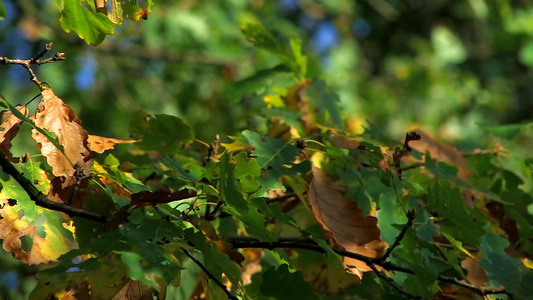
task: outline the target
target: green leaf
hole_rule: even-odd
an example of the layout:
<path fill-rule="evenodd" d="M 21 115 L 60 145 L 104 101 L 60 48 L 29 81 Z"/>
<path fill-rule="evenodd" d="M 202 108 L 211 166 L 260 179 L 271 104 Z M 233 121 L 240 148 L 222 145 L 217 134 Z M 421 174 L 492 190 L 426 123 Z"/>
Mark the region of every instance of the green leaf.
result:
<path fill-rule="evenodd" d="M 482 228 L 484 225 L 482 220 L 473 221 L 458 188 L 452 186 L 449 180 L 436 179 L 433 185 L 428 188 L 428 209 L 432 212 L 436 212 L 440 218 L 444 218 L 444 221 L 439 223 L 441 230 L 459 240 L 473 244 L 478 244 L 484 231 Z M 463 229 L 468 227 L 468 231 Z"/>
<path fill-rule="evenodd" d="M 112 35 L 114 32 L 114 25 L 105 14 L 96 12 L 93 1 L 77 0 L 65 0 L 61 2 L 64 6 L 60 7 L 61 12 L 60 25 L 63 30 L 68 33 L 73 31 L 77 33 L 80 38 L 85 40 L 86 43 L 95 46 L 100 44 L 104 39 L 106 35 Z M 86 4 L 93 10 L 91 11 L 82 5 L 82 3 Z"/>
<path fill-rule="evenodd" d="M 129 267 L 129 277 L 134 280 L 137 280 L 144 284 L 149 285 L 159 290 L 158 286 L 153 280 L 149 280 L 145 275 L 145 271 L 142 264 L 143 258 L 138 254 L 134 252 L 119 251 L 115 251 L 115 253 L 120 255 L 121 259 L 125 265 Z"/>
<path fill-rule="evenodd" d="M 222 282 L 222 274 L 223 272 L 234 286 L 241 287 L 241 271 L 235 263 L 226 255 L 218 251 L 214 242 L 206 240 L 205 236 L 200 232 L 192 228 L 190 228 L 185 231 L 185 238 L 193 243 L 194 247 L 202 253 L 205 259 L 205 266 Z"/>
<path fill-rule="evenodd" d="M 138 255 L 142 258 L 142 270 L 143 274 L 151 274 L 152 279 L 150 283 L 143 281 L 142 282 L 150 285 L 159 290 L 155 283 L 157 278 L 161 278 L 165 280 L 167 284 L 173 281 L 179 275 L 181 268 L 177 260 L 174 259 L 172 253 L 176 251 L 181 247 L 186 246 L 186 244 L 183 240 L 174 238 L 183 235 L 182 224 L 178 221 L 171 222 L 164 220 L 149 220 L 145 219 L 138 225 L 129 223 L 122 226 L 121 230 L 129 245 L 133 246 L 137 251 L 133 254 L 127 254 L 126 259 L 132 259 Z M 135 280 L 140 280 L 136 277 L 130 277 Z"/>
<path fill-rule="evenodd" d="M 273 68 L 261 70 L 249 77 L 235 83 L 233 87 L 232 99 L 236 101 L 239 100 L 241 96 L 254 93 L 260 94 L 264 92 L 266 88 L 272 84 L 274 80 L 280 77 L 287 76 L 291 70 L 284 65 L 279 65 Z M 287 77 L 286 80 L 290 78 Z"/>
<path fill-rule="evenodd" d="M 340 99 L 337 93 L 330 91 L 325 81 L 321 79 L 314 79 L 312 85 L 306 88 L 306 98 L 309 104 L 309 111 L 316 113 L 316 122 L 322 125 L 335 128 L 342 129 L 344 128 L 342 121 L 339 105 Z"/>
<path fill-rule="evenodd" d="M 178 161 L 174 160 L 167 155 L 166 155 L 158 161 L 163 166 L 169 169 L 175 174 L 178 179 L 188 182 L 195 182 L 200 180 L 201 178 L 197 174 L 186 171 L 183 167 Z"/>
<path fill-rule="evenodd" d="M 509 242 L 505 239 L 491 234 L 487 234 L 483 236 L 480 249 L 483 257 L 480 259 L 480 263 L 487 273 L 491 285 L 496 286 L 503 285 L 507 291 L 514 295 L 528 299 L 533 293 L 533 271 L 527 268 L 517 260 L 512 258 L 504 250 L 509 246 Z"/>
<path fill-rule="evenodd" d="M 242 26 L 241 29 L 244 37 L 256 47 L 266 50 L 273 53 L 284 54 L 283 47 L 280 43 L 278 43 L 273 35 L 263 27 L 263 25 L 259 23 L 249 23 Z"/>
<path fill-rule="evenodd" d="M 307 64 L 308 66 L 307 57 L 303 55 L 302 54 L 302 41 L 297 38 L 293 36 L 293 37 L 290 38 L 290 42 L 292 53 L 295 59 L 296 67 L 297 65 L 299 73 L 301 77 L 301 78 L 305 78 L 307 73 Z"/>
<path fill-rule="evenodd" d="M 155 150 L 167 153 L 176 153 L 181 151 L 181 147 L 183 143 L 190 143 L 195 138 L 191 128 L 180 118 L 174 116 L 163 114 L 159 114 L 152 117 L 146 113 L 139 110 L 135 112 L 130 124 L 130 130 L 134 138 L 143 140 L 138 144 L 141 149 L 148 150 Z"/>
<path fill-rule="evenodd" d="M 246 152 L 241 152 L 234 156 L 234 159 L 237 163 L 234 170 L 234 175 L 237 181 L 237 189 L 242 192 L 249 193 L 257 191 L 260 185 L 257 179 L 261 174 L 261 169 L 259 165 L 255 159 L 248 158 Z"/>
<path fill-rule="evenodd" d="M 273 297 L 280 300 L 307 299 L 319 299 L 319 297 L 315 294 L 312 286 L 303 280 L 302 272 L 298 271 L 294 273 L 290 273 L 287 264 L 282 264 L 277 269 L 274 265 L 266 271 L 263 275 L 260 291 L 263 295 Z"/>
<path fill-rule="evenodd" d="M 6 11 L 4 6 L 2 2 L 0 0 L 0 21 L 5 19 L 7 15 L 6 16 Z"/>
<path fill-rule="evenodd" d="M 478 124 L 481 129 L 485 131 L 493 134 L 498 137 L 506 139 L 512 139 L 516 137 L 522 130 L 527 128 L 533 125 L 533 122 L 526 123 L 518 124 L 496 125 L 488 125 Z"/>
<path fill-rule="evenodd" d="M 255 149 L 253 153 L 257 158 L 257 162 L 266 176 L 259 179 L 262 186 L 261 192 L 255 196 L 262 196 L 266 195 L 266 190 L 279 188 L 285 190 L 279 179 L 282 175 L 293 175 L 301 172 L 305 173 L 309 171 L 309 162 L 307 161 L 298 165 L 294 164 L 294 160 L 299 153 L 298 148 L 290 143 L 286 143 L 278 139 L 274 139 L 264 135 L 251 131 L 245 130 L 242 134 Z"/>
<path fill-rule="evenodd" d="M 234 176 L 234 168 L 229 162 L 231 153 L 225 153 L 220 160 L 220 194 L 230 213 L 238 218 L 244 223 L 248 225 L 250 233 L 262 240 L 275 240 L 274 235 L 264 225 L 266 221 L 256 208 L 249 205 L 243 194 L 237 189 L 237 185 Z"/>

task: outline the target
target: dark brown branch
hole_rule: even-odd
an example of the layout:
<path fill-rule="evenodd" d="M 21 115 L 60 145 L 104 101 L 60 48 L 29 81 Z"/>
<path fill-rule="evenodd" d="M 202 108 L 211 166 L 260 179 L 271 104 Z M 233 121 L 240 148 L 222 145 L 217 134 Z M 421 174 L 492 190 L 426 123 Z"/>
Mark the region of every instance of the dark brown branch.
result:
<path fill-rule="evenodd" d="M 39 65 L 64 60 L 65 58 L 64 53 L 57 52 L 54 56 L 46 59 L 41 59 L 52 47 L 52 41 L 51 43 L 46 44 L 44 49 L 34 57 L 29 59 L 14 59 L 6 57 L 0 57 L 0 64 L 9 64 L 20 65 L 24 67 L 29 73 L 31 78 L 31 81 L 35 83 L 39 88 L 39 89 L 43 90 L 43 83 L 40 81 L 38 79 L 30 65 L 35 64 Z"/>
<path fill-rule="evenodd" d="M 416 213 L 414 210 L 410 210 L 407 214 L 408 220 L 406 224 L 405 224 L 400 233 L 396 238 L 392 246 L 388 248 L 386 252 L 382 257 L 378 258 L 378 260 L 382 261 L 386 261 L 391 254 L 394 249 L 399 246 L 407 231 L 412 226 L 415 216 L 416 218 Z"/>
<path fill-rule="evenodd" d="M 26 192 L 30 198 L 37 205 L 49 209 L 65 213 L 72 217 L 80 217 L 102 223 L 107 223 L 107 217 L 105 216 L 69 206 L 64 203 L 51 201 L 34 186 L 31 181 L 24 177 L 7 159 L 4 153 L 0 150 L 0 165 L 3 171 L 15 179 Z"/>
<path fill-rule="evenodd" d="M 237 237 L 223 237 L 222 239 L 232 244 L 234 248 L 262 248 L 272 250 L 278 248 L 304 249 L 322 253 L 327 253 L 324 249 L 317 244 L 310 238 L 289 238 L 279 237 L 277 241 L 271 242 L 261 241 L 253 237 L 245 236 L 239 236 Z M 417 274 L 412 270 L 395 264 L 389 261 L 382 261 L 381 258 L 374 258 L 365 256 L 355 253 L 339 249 L 332 248 L 333 251 L 341 256 L 352 258 L 363 262 L 371 268 L 377 266 L 379 266 L 388 271 L 392 271 L 415 275 Z M 512 297 L 512 295 L 503 288 L 495 288 L 479 287 L 462 281 L 456 278 L 439 275 L 437 280 L 453 284 L 470 290 L 480 295 L 497 294 L 506 294 Z"/>
<path fill-rule="evenodd" d="M 181 246 L 181 250 L 197 265 L 205 272 L 207 276 L 215 282 L 226 294 L 228 298 L 228 299 L 237 300 L 239 299 L 236 296 L 232 295 L 225 285 L 216 278 L 201 262 L 194 258 L 194 256 L 187 250 L 182 247 Z"/>

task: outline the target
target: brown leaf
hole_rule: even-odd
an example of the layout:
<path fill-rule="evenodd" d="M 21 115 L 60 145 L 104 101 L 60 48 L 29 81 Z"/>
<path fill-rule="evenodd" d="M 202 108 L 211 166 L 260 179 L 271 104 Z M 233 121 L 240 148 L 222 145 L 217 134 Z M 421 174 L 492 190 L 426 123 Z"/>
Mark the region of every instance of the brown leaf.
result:
<path fill-rule="evenodd" d="M 19 158 L 14 158 L 10 152 L 11 146 L 11 140 L 15 137 L 19 130 L 20 125 L 23 121 L 14 115 L 10 110 L 0 112 L 0 149 L 6 156 L 8 160 L 15 163 L 19 163 Z M 15 106 L 23 115 L 28 116 L 28 110 L 26 106 L 20 105 Z"/>
<path fill-rule="evenodd" d="M 421 141 L 416 141 L 410 144 L 411 148 L 412 148 L 424 154 L 428 151 L 430 152 L 432 158 L 438 161 L 442 161 L 455 166 L 459 167 L 458 178 L 465 180 L 472 175 L 472 172 L 467 168 L 468 162 L 463 156 L 462 152 L 453 147 L 441 144 L 434 140 L 431 134 L 422 130 L 416 130 L 416 133 L 421 136 Z M 403 160 L 410 161 L 416 161 L 412 156 L 406 158 Z"/>
<path fill-rule="evenodd" d="M 333 137 L 331 141 L 334 146 L 346 149 L 353 150 L 357 149 L 359 146 L 359 140 L 356 139 L 352 139 L 344 136 L 335 136 L 337 137 Z"/>
<path fill-rule="evenodd" d="M 89 168 L 91 155 L 87 142 L 88 134 L 81 125 L 81 121 L 75 114 L 71 107 L 67 105 L 58 97 L 54 93 L 51 89 L 46 89 L 41 92 L 43 97 L 35 114 L 32 119 L 35 123 L 35 125 L 49 132 L 53 132 L 59 142 L 64 148 L 65 155 L 43 135 L 36 130 L 32 130 L 32 136 L 38 144 L 42 153 L 47 159 L 48 164 L 52 167 L 54 176 L 73 176 L 76 171 L 74 165 L 80 168 Z"/>
<path fill-rule="evenodd" d="M 315 217 L 322 227 L 326 234 L 331 240 L 333 246 L 341 248 L 351 252 L 374 258 L 383 256 L 384 252 L 388 245 L 380 236 L 380 230 L 377 226 L 377 218 L 373 216 L 365 216 L 354 200 L 348 199 L 342 199 L 347 190 L 346 186 L 332 181 L 331 175 L 314 166 L 312 169 L 313 177 L 308 192 L 310 204 Z M 363 272 L 371 270 L 366 264 L 360 261 L 344 257 L 343 262 L 347 271 L 357 276 L 360 281 Z"/>
<path fill-rule="evenodd" d="M 153 299 L 152 294 L 158 295 L 158 292 L 152 287 L 144 285 L 139 281 L 129 280 L 124 286 L 111 300 L 149 300 Z"/>
<path fill-rule="evenodd" d="M 73 176 L 69 177 L 57 177 L 53 178 L 50 182 L 50 187 L 47 195 L 48 199 L 58 202 L 64 202 L 68 203 L 73 206 L 78 207 L 83 207 L 83 203 L 87 200 L 87 195 L 81 190 L 86 187 L 87 187 L 89 182 L 87 178 L 82 178 L 79 182 L 77 176 Z M 75 190 L 76 194 L 72 197 Z"/>
<path fill-rule="evenodd" d="M 482 267 L 479 261 L 473 259 L 467 256 L 461 263 L 461 267 L 468 271 L 466 276 L 468 281 L 472 284 L 479 287 L 484 287 L 488 281 L 488 277 L 485 270 Z"/>
<path fill-rule="evenodd" d="M 98 153 L 102 153 L 107 150 L 113 149 L 116 144 L 130 144 L 138 142 L 140 140 L 123 140 L 93 135 L 89 135 L 88 137 L 88 141 L 90 150 Z"/>

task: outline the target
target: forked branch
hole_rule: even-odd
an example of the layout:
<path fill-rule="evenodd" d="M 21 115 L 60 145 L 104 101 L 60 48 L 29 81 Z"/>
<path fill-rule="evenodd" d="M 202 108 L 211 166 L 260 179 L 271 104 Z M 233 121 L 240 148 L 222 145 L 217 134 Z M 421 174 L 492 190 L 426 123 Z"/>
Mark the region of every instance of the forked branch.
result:
<path fill-rule="evenodd" d="M 36 77 L 35 73 L 31 67 L 32 64 L 36 64 L 38 65 L 56 62 L 56 61 L 60 61 L 65 59 L 65 53 L 58 52 L 53 56 L 49 58 L 43 59 L 42 58 L 47 52 L 51 50 L 53 43 L 51 42 L 46 44 L 44 49 L 34 57 L 29 59 L 14 59 L 6 57 L 0 57 L 0 64 L 9 64 L 20 65 L 24 67 L 29 73 L 31 77 L 31 81 L 35 83 L 39 88 L 41 90 L 43 90 L 43 83 Z"/>

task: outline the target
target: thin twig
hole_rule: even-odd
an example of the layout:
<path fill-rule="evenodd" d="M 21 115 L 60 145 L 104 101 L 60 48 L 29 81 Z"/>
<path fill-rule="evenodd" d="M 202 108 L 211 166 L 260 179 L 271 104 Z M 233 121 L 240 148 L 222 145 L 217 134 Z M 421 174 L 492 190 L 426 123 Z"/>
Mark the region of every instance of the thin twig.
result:
<path fill-rule="evenodd" d="M 404 291 L 402 287 L 400 286 L 391 278 L 382 274 L 376 267 L 375 264 L 372 264 L 368 265 L 377 276 L 385 281 L 395 289 L 401 294 L 404 295 L 410 299 L 421 299 L 421 297 L 412 295 Z"/>
<path fill-rule="evenodd" d="M 197 265 L 205 272 L 207 276 L 211 279 L 225 292 L 228 297 L 228 299 L 237 300 L 239 299 L 236 296 L 232 295 L 225 285 L 216 278 L 201 262 L 194 258 L 192 254 L 187 250 L 182 247 L 181 246 L 181 250 Z"/>
<path fill-rule="evenodd" d="M 506 294 L 512 299 L 513 299 L 513 295 L 501 288 L 480 287 L 464 282 L 463 282 L 456 278 L 447 276 L 439 275 L 437 279 L 442 282 L 446 282 L 466 288 L 476 293 L 481 296 L 483 296 L 491 294 Z"/>
<path fill-rule="evenodd" d="M 3 171 L 15 179 L 26 192 L 32 201 L 37 205 L 41 207 L 65 213 L 72 217 L 81 217 L 101 223 L 106 223 L 108 219 L 106 216 L 90 212 L 84 210 L 69 206 L 64 203 L 51 201 L 34 186 L 31 181 L 24 177 L 7 159 L 4 153 L 0 150 L 0 165 Z"/>
<path fill-rule="evenodd" d="M 298 195 L 295 193 L 290 193 L 278 197 L 266 199 L 266 203 L 269 204 L 276 202 L 281 201 L 292 198 L 292 197 L 296 197 Z"/>
<path fill-rule="evenodd" d="M 44 90 L 43 84 L 37 77 L 34 72 L 30 65 L 35 64 L 40 65 L 48 63 L 52 63 L 58 61 L 65 60 L 65 54 L 58 52 L 52 57 L 44 59 L 40 59 L 52 48 L 53 43 L 51 42 L 46 44 L 44 49 L 34 57 L 29 59 L 14 59 L 6 57 L 0 57 L 0 64 L 8 64 L 21 65 L 29 72 L 32 83 L 33 82 L 38 86 L 40 90 Z"/>
<path fill-rule="evenodd" d="M 412 169 L 419 168 L 426 165 L 424 164 L 426 163 L 415 163 L 413 164 L 402 168 L 402 171 L 404 171 Z"/>
<path fill-rule="evenodd" d="M 407 222 L 402 229 L 400 233 L 396 238 L 392 246 L 388 248 L 386 252 L 382 257 L 378 258 L 378 260 L 383 261 L 387 260 L 395 248 L 399 246 L 407 231 L 412 226 L 415 216 L 416 218 L 416 214 L 415 210 L 410 210 L 407 214 L 408 221 Z"/>

